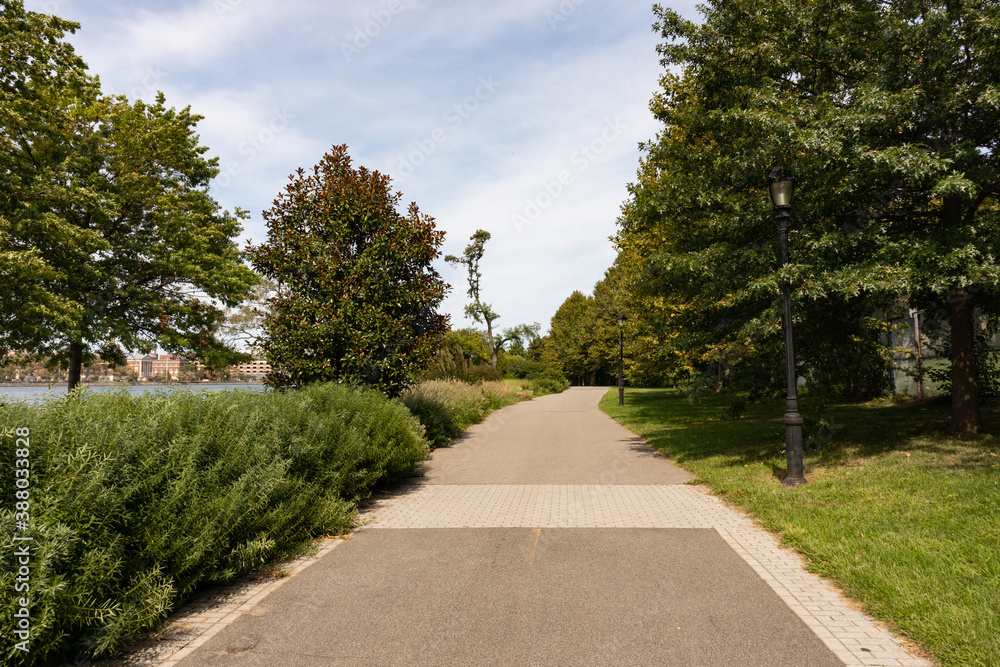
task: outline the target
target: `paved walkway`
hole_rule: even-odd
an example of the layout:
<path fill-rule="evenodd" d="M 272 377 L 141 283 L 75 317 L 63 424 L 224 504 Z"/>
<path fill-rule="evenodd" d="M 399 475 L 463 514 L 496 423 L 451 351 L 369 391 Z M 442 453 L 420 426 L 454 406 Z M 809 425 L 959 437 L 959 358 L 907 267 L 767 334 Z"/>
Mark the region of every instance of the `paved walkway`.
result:
<path fill-rule="evenodd" d="M 822 580 L 804 571 L 800 557 L 779 547 L 776 539 L 699 487 L 683 484 L 691 478 L 596 408 L 604 389 L 578 388 L 500 410 L 449 448 L 436 451 L 422 479 L 372 503 L 362 515 L 367 524 L 346 540 L 327 540 L 317 557 L 302 559 L 291 567 L 291 577 L 234 589 L 229 603 L 191 605 L 177 619 L 195 638 L 160 664 L 187 667 L 223 665 L 611 665 L 748 666 L 925 665 Z"/>

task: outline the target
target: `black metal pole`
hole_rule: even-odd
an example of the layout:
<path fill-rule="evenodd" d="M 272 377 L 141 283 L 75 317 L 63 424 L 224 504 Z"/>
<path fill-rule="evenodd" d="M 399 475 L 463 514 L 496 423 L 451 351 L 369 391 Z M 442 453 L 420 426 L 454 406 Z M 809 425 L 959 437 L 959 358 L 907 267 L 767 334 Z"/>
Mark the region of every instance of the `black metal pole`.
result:
<path fill-rule="evenodd" d="M 786 356 L 786 379 L 787 387 L 786 410 L 784 417 L 787 466 L 787 474 L 782 486 L 789 487 L 807 483 L 804 474 L 802 432 L 803 419 L 798 411 L 797 392 L 797 379 L 795 369 L 791 309 L 790 284 L 786 280 L 782 286 Z M 781 267 L 788 264 L 788 226 L 790 215 L 790 206 L 775 207 L 775 216 L 778 221 L 781 252 Z"/>
<path fill-rule="evenodd" d="M 623 369 L 623 323 L 620 319 L 619 324 L 619 362 L 618 377 L 619 407 L 624 407 L 624 392 Z"/>
<path fill-rule="evenodd" d="M 918 386 L 918 396 L 922 402 L 925 398 L 925 392 L 923 376 L 922 361 L 922 350 L 920 336 L 920 311 L 913 311 L 914 326 L 915 332 L 916 364 L 916 371 Z"/>

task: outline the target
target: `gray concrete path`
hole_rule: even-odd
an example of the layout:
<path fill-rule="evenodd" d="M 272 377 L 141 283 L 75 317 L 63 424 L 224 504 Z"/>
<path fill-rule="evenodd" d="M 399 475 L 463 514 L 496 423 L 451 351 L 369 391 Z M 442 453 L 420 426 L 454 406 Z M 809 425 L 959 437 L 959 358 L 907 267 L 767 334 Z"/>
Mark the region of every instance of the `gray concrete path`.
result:
<path fill-rule="evenodd" d="M 431 484 L 467 485 L 474 484 L 560 485 L 573 484 L 674 484 L 690 481 L 691 475 L 672 464 L 643 441 L 599 410 L 597 403 L 607 388 L 575 388 L 566 392 L 517 404 L 492 414 L 485 422 L 471 427 L 464 436 L 447 448 L 437 450 L 427 468 L 425 478 Z"/>
<path fill-rule="evenodd" d="M 691 478 L 596 408 L 604 389 L 579 388 L 500 410 L 450 447 L 435 452 L 424 478 L 376 501 L 365 510 L 366 525 L 349 540 L 330 542 L 321 557 L 214 622 L 211 639 L 199 640 L 164 664 L 293 666 L 330 665 L 743 665 L 748 666 L 925 665 L 818 578 L 805 572 L 798 556 L 780 548 L 775 539 L 698 487 L 682 484 Z"/>

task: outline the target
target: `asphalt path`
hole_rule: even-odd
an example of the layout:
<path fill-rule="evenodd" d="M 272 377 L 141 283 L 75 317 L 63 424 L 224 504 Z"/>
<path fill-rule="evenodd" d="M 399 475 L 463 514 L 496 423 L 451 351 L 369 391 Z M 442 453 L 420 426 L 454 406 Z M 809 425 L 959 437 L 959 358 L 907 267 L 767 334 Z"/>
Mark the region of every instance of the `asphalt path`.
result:
<path fill-rule="evenodd" d="M 798 666 L 821 667 L 843 664 L 715 530 L 703 528 L 618 527 L 648 495 L 653 525 L 676 525 L 676 516 L 657 524 L 655 502 L 691 476 L 652 450 L 644 442 L 599 411 L 597 404 L 605 389 L 579 388 L 501 409 L 449 447 L 437 450 L 421 478 L 402 488 L 370 512 L 373 522 L 259 603 L 180 662 L 181 666 L 444 665 L 559 665 Z M 440 517 L 456 508 L 439 504 L 458 491 L 477 527 L 441 527 Z M 552 506 L 543 514 L 522 505 L 543 502 Z"/>

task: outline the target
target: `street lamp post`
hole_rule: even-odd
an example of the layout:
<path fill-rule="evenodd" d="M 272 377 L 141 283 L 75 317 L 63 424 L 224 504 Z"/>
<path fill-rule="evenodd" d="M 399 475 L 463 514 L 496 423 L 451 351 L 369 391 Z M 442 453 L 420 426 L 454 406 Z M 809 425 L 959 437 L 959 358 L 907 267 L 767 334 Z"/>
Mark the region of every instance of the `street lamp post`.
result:
<path fill-rule="evenodd" d="M 786 280 L 782 285 L 786 358 L 786 381 L 787 387 L 786 412 L 784 416 L 787 465 L 788 471 L 782 486 L 791 487 L 806 483 L 804 475 L 802 432 L 803 419 L 798 411 L 797 392 L 797 375 L 795 371 L 790 291 L 790 283 Z M 788 228 L 792 200 L 796 179 L 777 166 L 768 178 L 768 187 L 778 225 L 782 268 L 788 263 Z"/>
<path fill-rule="evenodd" d="M 618 379 L 619 407 L 624 407 L 624 391 L 623 368 L 623 327 L 626 317 L 622 314 L 618 314 L 619 334 L 619 358 Z"/>
<path fill-rule="evenodd" d="M 922 352 L 920 326 L 920 317 L 923 312 L 916 309 L 910 309 L 909 313 L 913 320 L 914 324 L 915 339 L 916 359 L 916 374 L 918 385 L 918 397 L 922 402 L 925 398 L 925 392 L 923 376 L 922 359 Z"/>

